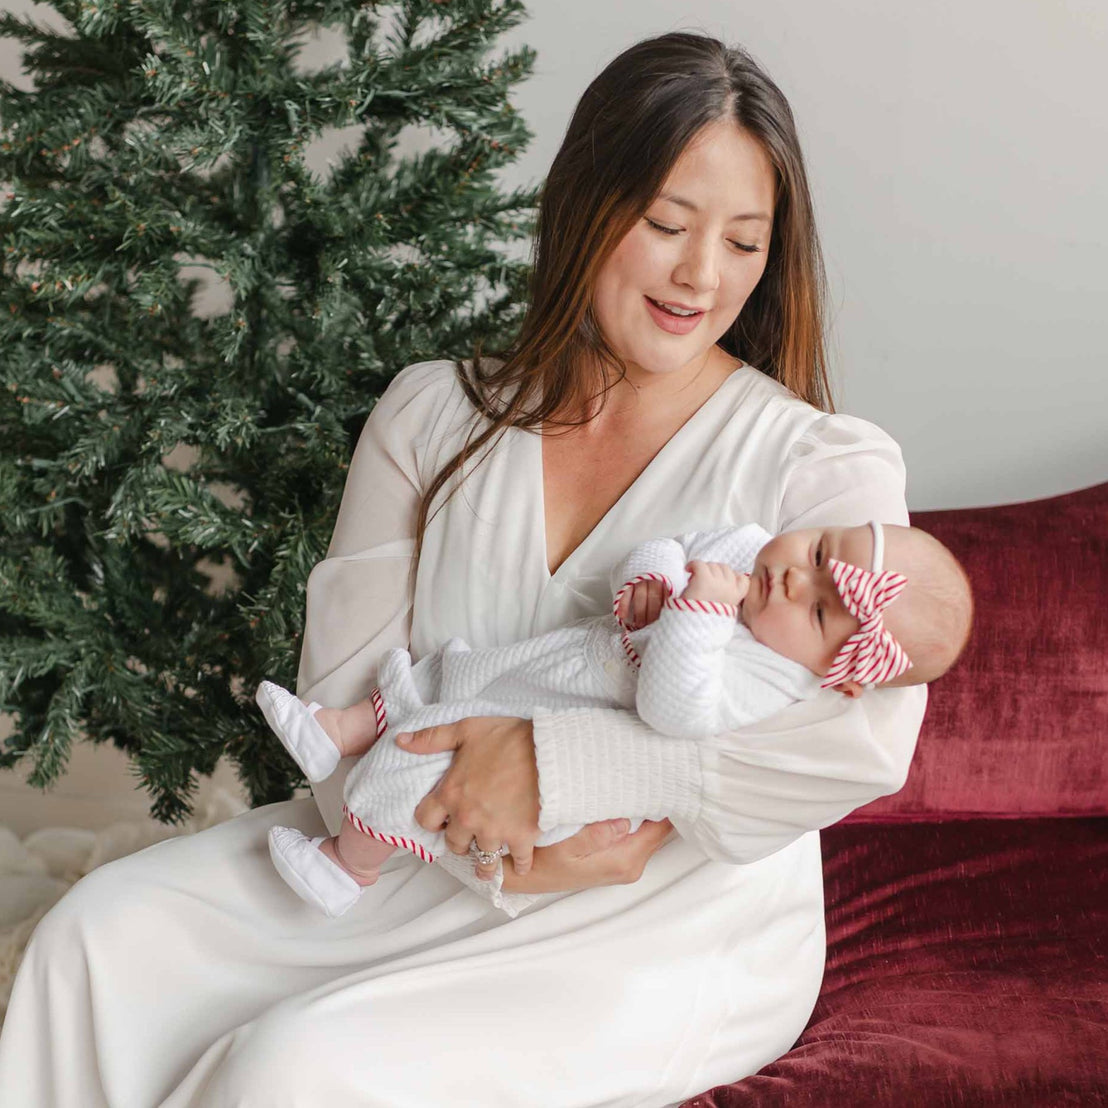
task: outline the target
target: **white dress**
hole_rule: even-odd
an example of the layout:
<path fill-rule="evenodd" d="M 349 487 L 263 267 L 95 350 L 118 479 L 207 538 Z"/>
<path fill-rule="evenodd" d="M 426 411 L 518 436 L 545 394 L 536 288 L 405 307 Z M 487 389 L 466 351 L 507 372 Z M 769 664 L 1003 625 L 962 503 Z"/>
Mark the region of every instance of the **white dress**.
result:
<path fill-rule="evenodd" d="M 292 894 L 269 864 L 265 832 L 276 822 L 319 835 L 324 824 L 310 798 L 265 807 L 194 836 L 171 840 L 96 870 L 80 882 L 39 924 L 14 987 L 0 1048 L 0 1103 L 5 1108 L 232 1108 L 352 1104 L 377 1107 L 659 1108 L 755 1071 L 788 1049 L 803 1028 L 819 990 L 825 951 L 818 827 L 903 783 L 923 712 L 925 692 L 915 688 L 805 701 L 719 742 L 662 738 L 624 711 L 595 709 L 535 716 L 544 821 L 575 822 L 580 800 L 621 814 L 621 777 L 652 787 L 665 811 L 676 779 L 698 798 L 682 814 L 683 833 L 656 852 L 638 883 L 547 896 L 513 920 L 437 868 L 400 850 L 349 913 L 329 921 Z M 896 445 L 870 423 L 816 412 L 752 369 L 736 370 L 688 421 L 554 575 L 547 572 L 539 437 L 509 431 L 429 528 L 410 606 L 405 596 L 418 491 L 463 434 L 468 405 L 447 363 L 429 363 L 404 370 L 372 414 L 355 454 L 329 555 L 311 574 L 299 692 L 324 704 L 347 705 L 368 695 L 385 648 L 408 645 L 417 659 L 456 635 L 479 647 L 506 644 L 606 609 L 608 569 L 629 546 L 652 536 L 751 520 L 774 532 L 796 526 L 905 520 L 902 461 Z M 317 796 L 332 831 L 341 820 L 341 770 Z M 578 780 L 584 749 L 620 768 L 600 783 Z"/>

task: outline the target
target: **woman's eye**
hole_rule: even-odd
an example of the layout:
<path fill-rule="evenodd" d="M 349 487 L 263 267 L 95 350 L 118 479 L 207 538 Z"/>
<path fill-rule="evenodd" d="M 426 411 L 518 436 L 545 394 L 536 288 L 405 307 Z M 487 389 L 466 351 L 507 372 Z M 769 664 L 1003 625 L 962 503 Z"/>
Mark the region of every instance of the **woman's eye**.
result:
<path fill-rule="evenodd" d="M 676 235 L 681 233 L 682 228 L 676 228 L 667 226 L 659 223 L 647 217 L 643 217 L 645 221 L 650 227 L 667 235 Z M 731 240 L 727 240 L 730 244 L 740 251 L 746 253 L 754 253 L 759 252 L 761 248 L 754 244 L 747 244 Z"/>

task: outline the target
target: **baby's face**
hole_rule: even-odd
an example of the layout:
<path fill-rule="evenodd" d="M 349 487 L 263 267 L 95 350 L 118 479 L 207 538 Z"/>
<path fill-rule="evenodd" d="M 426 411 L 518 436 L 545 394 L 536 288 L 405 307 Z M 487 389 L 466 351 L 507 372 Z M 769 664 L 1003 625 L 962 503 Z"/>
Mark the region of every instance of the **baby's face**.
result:
<path fill-rule="evenodd" d="M 751 574 L 749 591 L 741 606 L 740 618 L 756 639 L 774 651 L 801 664 L 820 676 L 826 675 L 841 646 L 860 626 L 845 607 L 831 575 L 829 564 L 831 558 L 867 569 L 872 566 L 873 536 L 869 526 L 847 528 L 819 528 L 785 532 L 773 538 L 759 551 Z"/>

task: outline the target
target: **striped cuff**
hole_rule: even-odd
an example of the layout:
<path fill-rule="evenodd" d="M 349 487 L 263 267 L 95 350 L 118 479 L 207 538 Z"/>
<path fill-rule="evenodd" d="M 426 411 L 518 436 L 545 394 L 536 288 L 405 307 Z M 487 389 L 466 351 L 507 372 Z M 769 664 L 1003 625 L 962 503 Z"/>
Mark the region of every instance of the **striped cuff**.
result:
<path fill-rule="evenodd" d="M 738 618 L 739 612 L 738 606 L 709 600 L 687 599 L 683 597 L 667 596 L 663 607 L 682 611 L 727 616 L 733 620 Z"/>

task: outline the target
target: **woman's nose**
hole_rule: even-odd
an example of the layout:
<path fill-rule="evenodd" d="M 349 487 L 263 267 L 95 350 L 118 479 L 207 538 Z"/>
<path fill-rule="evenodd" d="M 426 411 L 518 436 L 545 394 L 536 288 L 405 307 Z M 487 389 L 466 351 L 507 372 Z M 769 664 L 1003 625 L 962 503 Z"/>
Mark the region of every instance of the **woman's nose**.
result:
<path fill-rule="evenodd" d="M 712 292 L 719 286 L 720 265 L 716 246 L 710 242 L 689 237 L 686 241 L 685 251 L 674 275 L 675 281 L 699 292 Z"/>

